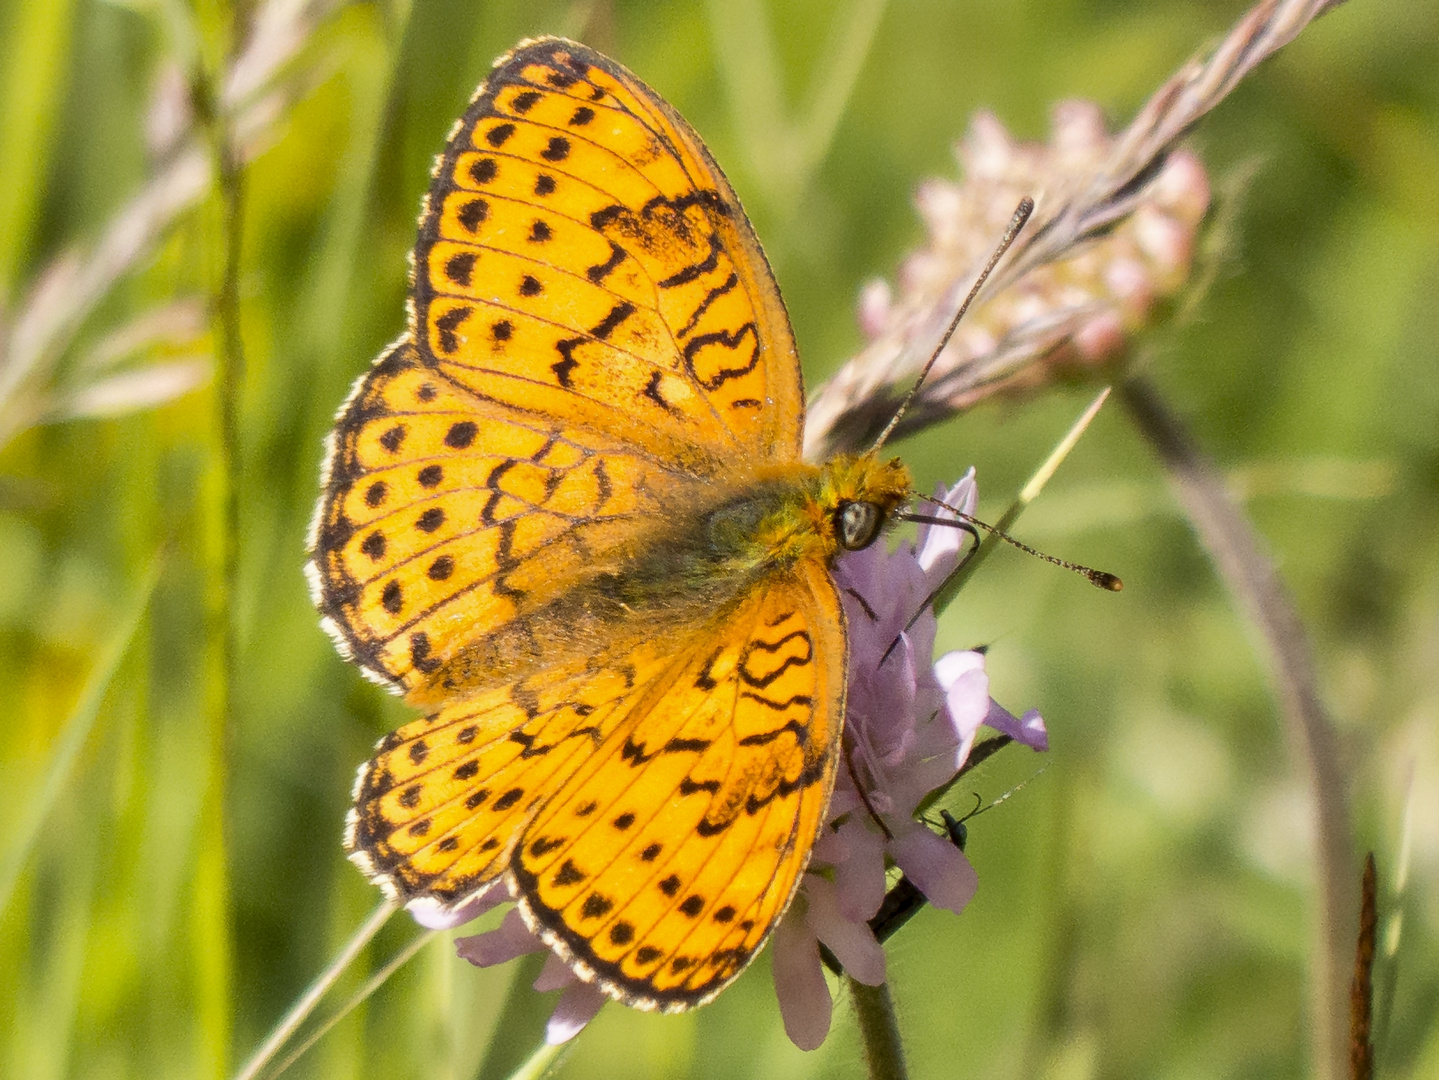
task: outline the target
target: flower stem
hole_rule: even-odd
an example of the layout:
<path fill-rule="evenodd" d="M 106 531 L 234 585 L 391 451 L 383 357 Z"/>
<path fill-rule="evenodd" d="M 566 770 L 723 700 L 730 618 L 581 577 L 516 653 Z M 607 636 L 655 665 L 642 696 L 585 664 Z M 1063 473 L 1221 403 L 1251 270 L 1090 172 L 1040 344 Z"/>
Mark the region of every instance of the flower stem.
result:
<path fill-rule="evenodd" d="M 220 106 L 219 80 L 198 64 L 193 90 L 210 139 L 221 212 L 222 268 L 211 301 L 216 346 L 216 434 L 208 494 L 206 580 L 207 624 L 204 684 L 209 774 L 200 814 L 200 843 L 196 867 L 195 912 L 196 966 L 200 973 L 197 1007 L 207 1074 L 221 1078 L 227 1073 L 233 1030 L 233 943 L 231 939 L 229 772 L 235 719 L 238 652 L 236 601 L 238 588 L 240 480 L 240 393 L 243 380 L 244 356 L 240 325 L 240 275 L 243 237 L 244 175 L 229 118 Z M 241 16 L 232 12 L 232 32 L 238 41 Z"/>
<path fill-rule="evenodd" d="M 1310 948 L 1312 1075 L 1321 1080 L 1339 1080 L 1347 1060 L 1347 977 L 1352 950 L 1355 903 L 1351 869 L 1354 845 L 1347 805 L 1347 781 L 1339 756 L 1338 738 L 1323 706 L 1306 632 L 1271 560 L 1263 553 L 1258 536 L 1225 490 L 1222 478 L 1151 384 L 1137 376 L 1121 385 L 1120 398 L 1137 427 L 1167 469 L 1175 494 L 1224 582 L 1257 633 L 1268 660 L 1292 756 L 1307 778 L 1315 843 L 1317 900 Z"/>
<path fill-rule="evenodd" d="M 870 1080 L 907 1080 L 907 1071 L 893 1001 L 887 983 L 871 986 L 859 982 L 852 978 L 846 979 L 859 1025 Z"/>

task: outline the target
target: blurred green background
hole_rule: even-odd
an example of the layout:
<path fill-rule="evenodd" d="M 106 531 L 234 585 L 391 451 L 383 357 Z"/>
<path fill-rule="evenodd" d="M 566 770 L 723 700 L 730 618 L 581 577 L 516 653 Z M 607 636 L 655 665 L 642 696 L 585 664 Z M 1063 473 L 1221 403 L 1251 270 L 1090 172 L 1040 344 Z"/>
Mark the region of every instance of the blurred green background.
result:
<path fill-rule="evenodd" d="M 812 385 L 859 348 L 855 296 L 923 237 L 909 200 L 923 177 L 956 175 L 951 149 L 976 108 L 991 108 L 1018 137 L 1045 139 L 1053 103 L 1074 96 L 1098 101 L 1118 127 L 1193 50 L 1223 34 L 1245 5 L 1168 0 L 563 2 L 443 0 L 336 5 L 298 44 L 246 180 L 241 309 L 244 339 L 233 719 L 221 722 L 222 482 L 212 382 L 157 407 L 98 417 L 182 384 L 215 346 L 202 316 L 223 269 L 221 204 L 212 193 L 185 211 L 23 380 L 15 369 L 28 326 L 81 287 L 53 269 L 65 251 L 89 251 L 135 194 L 180 153 L 165 138 L 185 109 L 185 72 L 222 54 L 227 11 L 208 0 L 8 0 L 0 5 L 0 329 L 13 345 L 0 375 L 8 415 L 0 474 L 0 1074 L 18 1079 L 229 1075 L 379 900 L 338 845 L 354 768 L 406 711 L 340 661 L 318 626 L 300 569 L 324 434 L 350 383 L 403 325 L 406 257 L 432 157 L 493 58 L 526 34 L 573 33 L 628 65 L 690 118 L 740 191 L 783 287 Z M 925 911 L 889 945 L 891 979 L 915 1077 L 1295 1077 L 1307 1075 L 1305 1017 L 1310 865 L 1304 793 L 1249 634 L 1169 495 L 1161 470 L 1120 409 L 1108 409 L 1018 529 L 1032 544 L 1121 574 L 1127 589 L 1114 597 L 1011 551 L 993 557 L 943 618 L 941 648 L 987 643 L 995 697 L 1045 713 L 1052 753 L 1004 752 L 967 785 L 987 800 L 1030 781 L 970 833 L 981 892 L 963 917 Z M 1230 477 L 1281 566 L 1313 637 L 1323 689 L 1343 739 L 1360 849 L 1375 848 L 1398 962 L 1381 957 L 1380 1077 L 1439 1075 L 1439 8 L 1400 0 L 1354 0 L 1312 27 L 1234 93 L 1193 135 L 1217 193 L 1203 264 L 1213 283 L 1192 312 L 1145 337 L 1152 376 Z M 532 966 L 474 970 L 436 940 L 293 1068 L 294 1077 L 502 1077 L 537 1044 L 553 995 L 507 994 Z M 842 998 L 827 1045 L 803 1055 L 783 1037 L 765 957 L 711 1007 L 677 1018 L 607 1007 L 562 1063 L 560 1076 L 863 1076 L 854 1024 Z M 977 465 L 983 513 L 995 517 L 1095 391 L 1079 386 L 983 407 L 902 447 L 925 488 Z M 869 19 L 878 26 L 829 143 L 809 161 L 788 152 L 813 122 L 811 93 Z M 350 991 L 415 934 L 396 918 L 341 984 Z M 1407 890 L 1392 903 L 1408 807 Z"/>

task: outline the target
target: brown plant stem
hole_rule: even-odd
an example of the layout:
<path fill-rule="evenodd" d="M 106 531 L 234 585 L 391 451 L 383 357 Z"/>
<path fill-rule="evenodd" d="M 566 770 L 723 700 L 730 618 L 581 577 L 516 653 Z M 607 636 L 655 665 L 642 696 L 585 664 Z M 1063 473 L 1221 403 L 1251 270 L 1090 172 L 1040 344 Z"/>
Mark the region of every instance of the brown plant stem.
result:
<path fill-rule="evenodd" d="M 1307 782 L 1316 862 L 1316 893 L 1311 934 L 1310 1017 L 1313 1075 L 1320 1080 L 1336 1080 L 1344 1074 L 1347 1052 L 1347 977 L 1353 933 L 1352 833 L 1347 803 L 1347 786 L 1335 731 L 1322 703 L 1310 648 L 1302 623 L 1270 558 L 1262 551 L 1259 537 L 1226 491 L 1221 476 L 1150 382 L 1135 376 L 1120 385 L 1119 396 L 1135 424 L 1166 467 L 1174 492 L 1227 588 L 1255 630 L 1270 671 L 1291 754 Z"/>
<path fill-rule="evenodd" d="M 1349 1080 L 1372 1080 L 1374 1059 L 1372 1033 L 1373 1003 L 1373 970 L 1377 925 L 1377 875 L 1374 857 L 1371 851 L 1366 857 L 1361 883 L 1361 901 L 1359 913 L 1359 925 L 1350 998 Z"/>
<path fill-rule="evenodd" d="M 846 979 L 859 1025 L 870 1080 L 904 1080 L 908 1076 L 893 1001 L 886 982 L 872 987 L 851 978 Z"/>

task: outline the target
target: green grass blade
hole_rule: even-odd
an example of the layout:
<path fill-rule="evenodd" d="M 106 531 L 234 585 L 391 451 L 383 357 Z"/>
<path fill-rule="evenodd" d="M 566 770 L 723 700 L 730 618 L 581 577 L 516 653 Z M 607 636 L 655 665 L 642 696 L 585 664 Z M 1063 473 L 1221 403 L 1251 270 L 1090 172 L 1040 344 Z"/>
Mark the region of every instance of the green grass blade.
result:
<path fill-rule="evenodd" d="M 993 526 L 1000 532 L 1007 532 L 1027 507 L 1037 498 L 1064 460 L 1074 448 L 1109 395 L 1110 390 L 1107 386 L 1090 404 L 1024 486 L 1004 514 Z M 933 606 L 936 615 L 940 614 L 997 544 L 1004 542 L 990 533 L 984 537 L 979 547 L 936 591 Z"/>
<path fill-rule="evenodd" d="M 157 556 L 151 563 L 110 640 L 106 644 L 76 704 L 67 718 L 56 741 L 37 794 L 24 804 L 16 832 L 17 840 L 0 861 L 0 912 L 7 907 L 20 874 L 33 848 L 45 821 L 59 796 L 92 729 L 107 690 L 140 625 L 159 578 L 161 561 Z"/>

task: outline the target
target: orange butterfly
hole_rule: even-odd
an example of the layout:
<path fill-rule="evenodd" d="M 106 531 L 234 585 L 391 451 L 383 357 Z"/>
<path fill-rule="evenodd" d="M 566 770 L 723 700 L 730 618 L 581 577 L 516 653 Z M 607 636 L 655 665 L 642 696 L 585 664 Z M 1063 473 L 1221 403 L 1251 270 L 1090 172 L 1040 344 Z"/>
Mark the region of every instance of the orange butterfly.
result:
<path fill-rule="evenodd" d="M 744 969 L 785 912 L 806 866 L 832 791 L 845 707 L 846 627 L 829 566 L 839 552 L 871 545 L 912 487 L 906 467 L 865 454 L 814 466 L 801 461 L 803 390 L 791 329 L 773 276 L 734 192 L 688 123 L 628 71 L 580 44 L 553 38 L 527 42 L 500 60 L 455 128 L 433 174 L 415 249 L 409 329 L 358 382 L 331 435 L 308 567 L 317 604 L 345 656 L 429 713 L 386 737 L 360 773 L 344 842 L 353 859 L 391 898 L 449 912 L 498 879 L 508 880 L 528 924 L 584 978 L 633 1007 L 679 1010 L 708 1001 Z"/>

